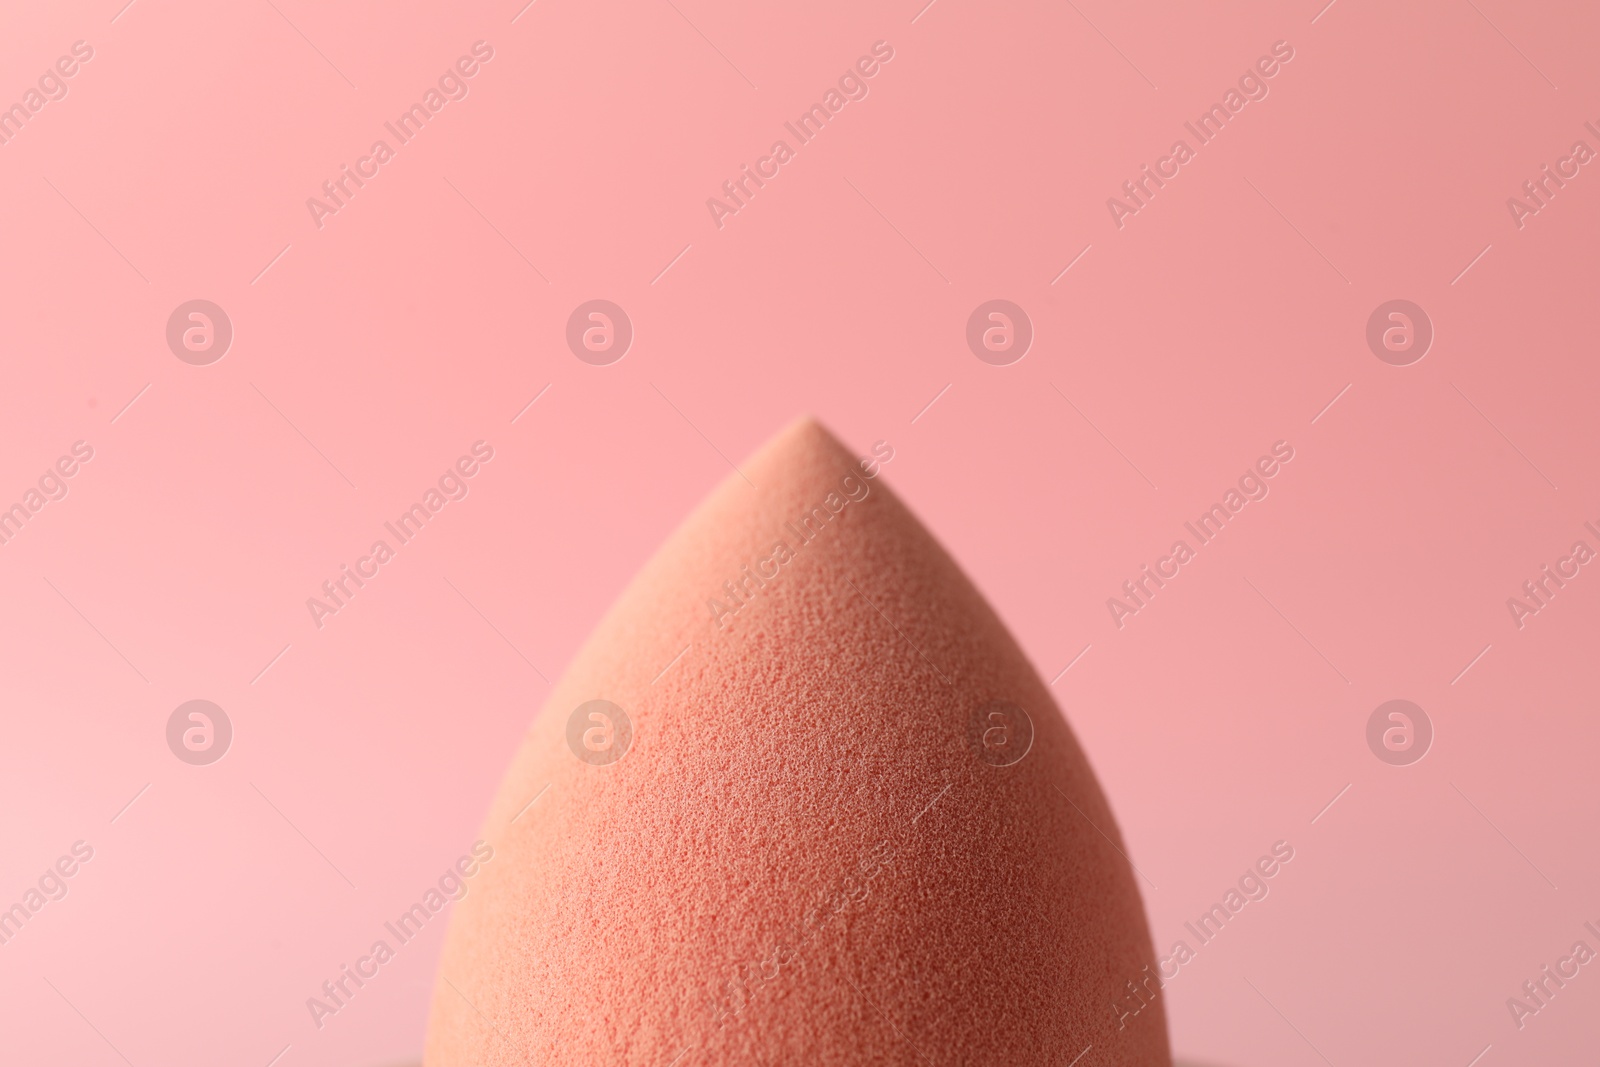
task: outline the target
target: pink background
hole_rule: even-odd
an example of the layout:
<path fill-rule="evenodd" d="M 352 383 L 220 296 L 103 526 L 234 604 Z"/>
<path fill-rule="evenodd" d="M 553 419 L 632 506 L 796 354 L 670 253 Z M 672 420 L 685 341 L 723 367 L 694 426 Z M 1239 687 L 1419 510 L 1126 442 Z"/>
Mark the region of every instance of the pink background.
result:
<path fill-rule="evenodd" d="M 0 503 L 9 506 L 79 439 L 96 455 L 1 551 L 0 907 L 82 838 L 96 854 L 0 953 L 5 1062 L 364 1066 L 417 1055 L 443 922 L 436 922 L 319 1031 L 304 1003 L 469 846 L 514 744 L 577 646 L 644 559 L 737 461 L 801 411 L 814 412 L 862 455 L 879 439 L 896 449 L 883 475 L 967 567 L 1053 687 L 1118 811 L 1162 952 L 1277 839 L 1297 857 L 1166 990 L 1175 1051 L 1229 1065 L 1575 1063 L 1600 1048 L 1600 966 L 1589 966 L 1519 1031 L 1504 1002 L 1600 921 L 1595 760 L 1600 578 L 1589 566 L 1519 631 L 1505 601 L 1600 521 L 1592 296 L 1600 183 L 1589 165 L 1519 230 L 1505 202 L 1600 122 L 1600 11 L 1576 1 L 1182 5 L 910 3 L 739 5 L 708 0 L 422 4 L 101 0 L 9 7 L 0 17 L 0 104 L 19 99 L 79 39 L 95 54 L 0 152 L 6 254 L 0 257 Z M 479 438 L 496 450 L 469 489 L 319 631 L 304 603 Z M 1117 629 L 1105 604 L 1278 439 L 1296 458 L 1141 614 Z M 320 231 L 304 204 L 480 39 L 495 58 Z M 720 231 L 704 204 L 880 39 L 895 58 Z M 1281 39 L 1295 58 L 1121 230 L 1105 203 Z M 1421 763 L 1389 767 L 1366 748 L 1367 715 L 1391 697 L 1418 702 L 1437 733 Z M 625 307 L 637 336 L 620 363 L 591 367 L 565 347 L 567 315 L 593 297 Z M 990 367 L 965 346 L 967 315 L 992 297 L 1021 304 L 1037 333 L 1021 362 Z M 1395 297 L 1421 304 L 1437 333 L 1420 363 L 1390 367 L 1366 348 L 1368 314 Z M 166 717 L 197 697 L 225 708 L 236 734 L 220 763 L 189 767 L 166 748 Z M 236 334 L 221 362 L 192 367 L 166 348 L 167 316 L 194 297 L 222 305 Z"/>

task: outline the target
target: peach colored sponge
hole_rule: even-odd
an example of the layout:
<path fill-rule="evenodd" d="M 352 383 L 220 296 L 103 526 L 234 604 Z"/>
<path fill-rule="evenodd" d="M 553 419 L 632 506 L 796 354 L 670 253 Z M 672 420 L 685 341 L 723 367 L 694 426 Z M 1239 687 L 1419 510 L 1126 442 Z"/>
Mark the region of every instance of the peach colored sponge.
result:
<path fill-rule="evenodd" d="M 1170 1064 L 1161 999 L 1132 1017 L 1116 1007 L 1153 961 L 1145 918 L 1112 815 L 1084 756 L 1042 682 L 980 594 L 907 508 L 814 421 L 802 420 L 776 437 L 711 495 L 646 566 L 601 623 L 533 723 L 501 786 L 482 835 L 497 851 L 453 916 L 432 1005 L 425 1061 L 430 1067 L 511 1065 L 1068 1064 L 1092 1045 L 1081 1066 Z"/>

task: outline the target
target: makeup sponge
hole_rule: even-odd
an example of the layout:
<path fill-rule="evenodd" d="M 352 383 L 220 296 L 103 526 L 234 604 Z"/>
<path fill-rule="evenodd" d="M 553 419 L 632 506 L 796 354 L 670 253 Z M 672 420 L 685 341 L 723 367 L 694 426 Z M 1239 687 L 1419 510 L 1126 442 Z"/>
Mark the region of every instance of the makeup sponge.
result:
<path fill-rule="evenodd" d="M 1114 819 L 1087 761 L 1048 691 L 989 605 L 943 549 L 886 486 L 876 459 L 860 462 L 814 421 L 804 419 L 782 432 L 714 491 L 649 561 L 591 636 L 524 737 L 480 835 L 494 850 L 454 909 L 435 987 L 426 1046 L 427 1067 L 522 1065 L 1048 1064 L 1125 1065 L 1168 1067 L 1170 1060 L 1145 916 Z"/>

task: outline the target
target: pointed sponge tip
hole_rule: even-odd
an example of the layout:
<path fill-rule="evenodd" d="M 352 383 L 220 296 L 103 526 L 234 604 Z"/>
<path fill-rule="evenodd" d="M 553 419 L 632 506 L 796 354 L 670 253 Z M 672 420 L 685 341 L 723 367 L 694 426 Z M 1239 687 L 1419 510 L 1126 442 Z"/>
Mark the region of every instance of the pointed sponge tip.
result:
<path fill-rule="evenodd" d="M 541 1064 L 719 1065 L 821 1063 L 1064 1065 L 1092 1044 L 1095 1065 L 1170 1067 L 1163 1000 L 1141 901 L 1110 809 L 1078 744 L 1042 682 L 991 608 L 944 550 L 883 483 L 879 455 L 859 460 L 813 418 L 791 423 L 722 482 L 652 558 L 597 627 L 533 723 L 502 784 L 481 834 L 494 856 L 478 867 L 452 917 L 435 989 L 426 1048 L 428 1067 Z"/>

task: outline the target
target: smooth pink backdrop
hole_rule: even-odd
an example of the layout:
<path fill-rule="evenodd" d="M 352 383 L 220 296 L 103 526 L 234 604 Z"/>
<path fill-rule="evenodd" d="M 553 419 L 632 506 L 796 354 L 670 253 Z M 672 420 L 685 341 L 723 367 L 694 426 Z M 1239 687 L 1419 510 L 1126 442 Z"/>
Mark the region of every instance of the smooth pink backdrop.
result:
<path fill-rule="evenodd" d="M 1505 203 L 1600 122 L 1600 11 L 1575 1 L 1111 3 L 733 5 L 705 0 L 423 4 L 101 0 L 11 7 L 0 14 L 0 105 L 18 99 L 80 39 L 95 55 L 0 151 L 5 253 L 0 256 L 0 505 L 14 502 L 79 439 L 95 456 L 0 552 L 1 907 L 81 838 L 95 856 L 0 952 L 0 1058 L 9 1063 L 362 1067 L 418 1054 L 442 920 L 319 1030 L 304 1003 L 469 846 L 515 742 L 581 640 L 642 562 L 734 463 L 803 410 L 865 454 L 880 439 L 896 450 L 883 475 L 972 573 L 1052 686 L 1118 811 L 1162 951 L 1279 838 L 1297 858 L 1166 990 L 1175 1050 L 1228 1065 L 1576 1064 L 1600 1047 L 1600 968 L 1589 966 L 1519 1031 L 1504 1002 L 1600 922 L 1596 716 L 1600 578 L 1589 566 L 1519 630 L 1505 600 L 1600 522 L 1593 309 L 1600 176 L 1588 165 L 1519 229 Z M 305 601 L 480 438 L 496 455 L 428 528 L 319 631 Z M 1296 457 L 1198 558 L 1120 630 L 1105 603 L 1279 439 Z M 717 228 L 705 203 L 880 39 L 895 57 L 744 209 Z M 1228 127 L 1119 230 L 1105 204 L 1279 40 L 1295 55 Z M 495 56 L 338 214 L 315 226 L 305 204 L 480 39 Z M 1392 768 L 1366 748 L 1367 715 L 1397 696 L 1423 706 L 1437 734 L 1421 763 Z M 620 363 L 591 367 L 566 349 L 567 315 L 593 297 L 625 307 L 637 335 Z M 1037 334 L 1020 363 L 990 367 L 965 346 L 967 315 L 992 297 L 1022 305 Z M 1368 314 L 1395 297 L 1421 304 L 1437 334 L 1420 363 L 1390 367 L 1366 348 Z M 224 707 L 236 733 L 221 762 L 194 768 L 167 751 L 167 716 L 197 697 Z M 191 367 L 166 348 L 167 316 L 195 297 L 225 308 L 236 336 L 220 363 Z"/>

